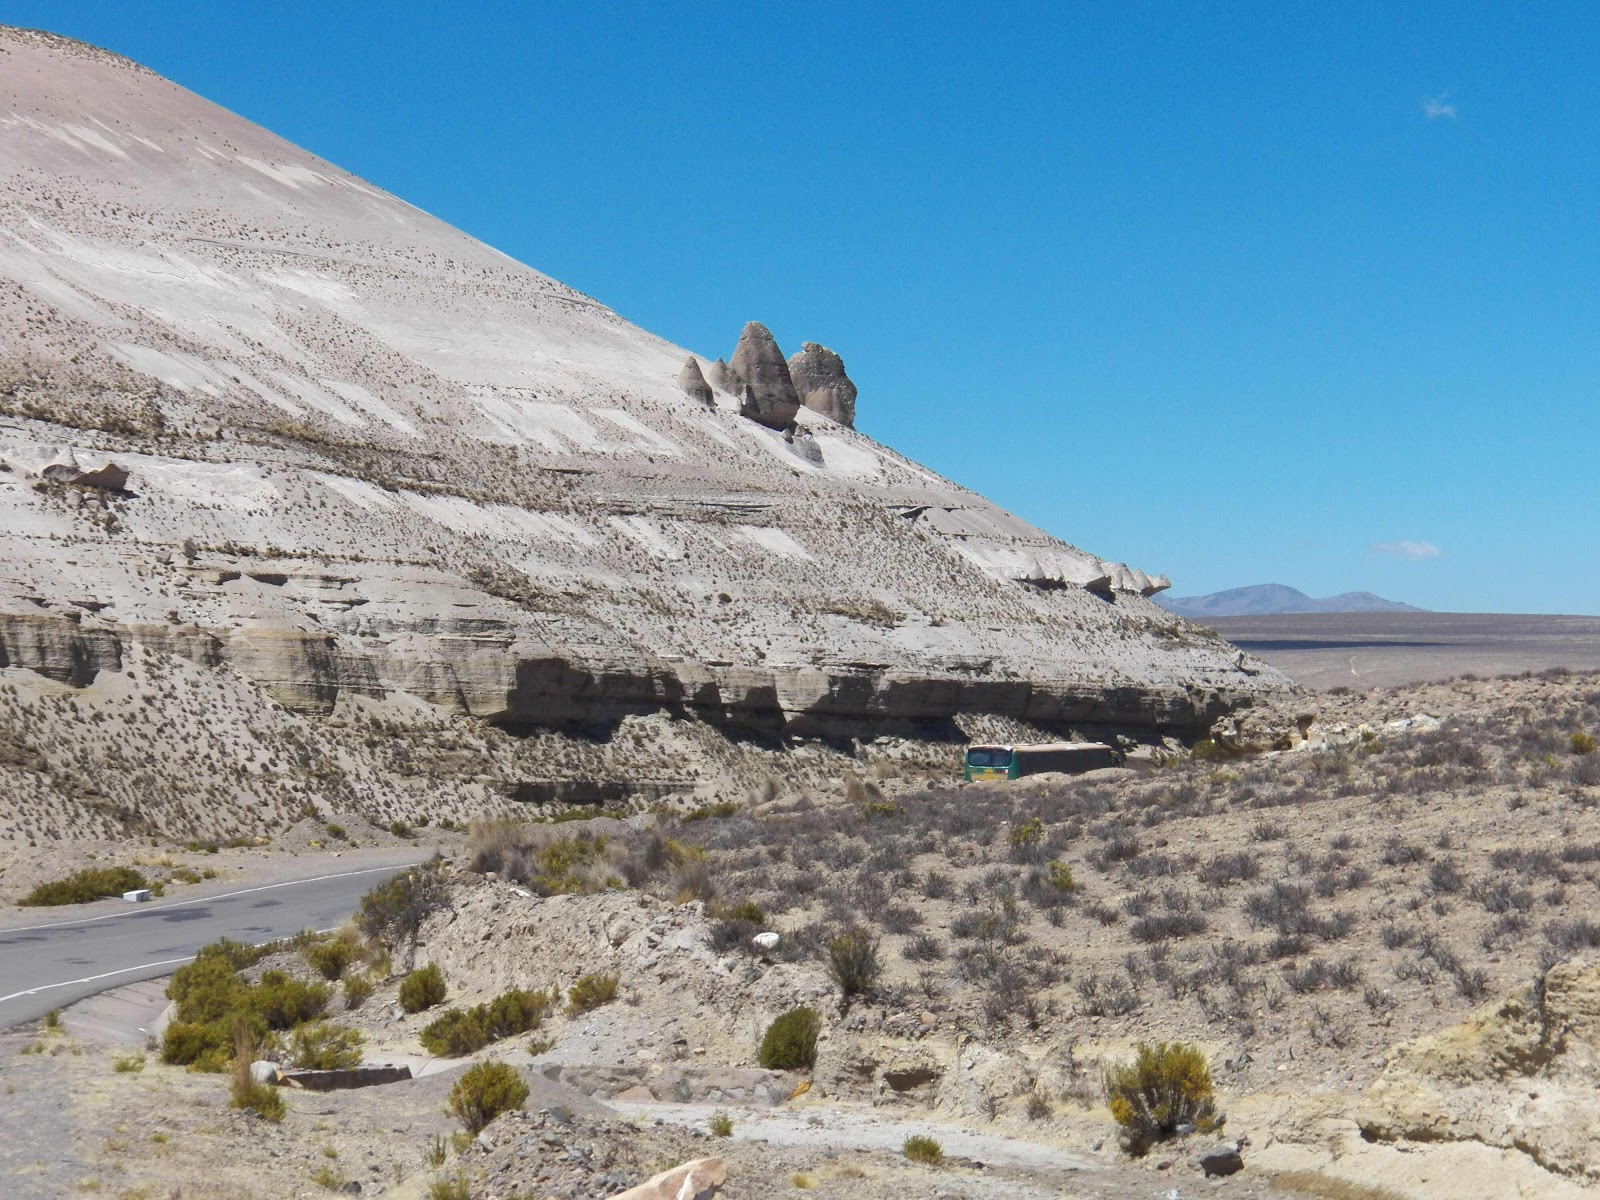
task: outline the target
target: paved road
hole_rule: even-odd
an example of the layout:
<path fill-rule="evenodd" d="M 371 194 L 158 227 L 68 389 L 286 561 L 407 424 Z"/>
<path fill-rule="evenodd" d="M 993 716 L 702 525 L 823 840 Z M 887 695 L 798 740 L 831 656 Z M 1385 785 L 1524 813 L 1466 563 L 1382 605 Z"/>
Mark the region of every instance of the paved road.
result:
<path fill-rule="evenodd" d="M 39 1019 L 50 1011 L 109 988 L 166 975 L 194 957 L 199 947 L 224 937 L 253 944 L 288 936 L 306 928 L 325 929 L 341 924 L 354 911 L 362 894 L 406 866 L 392 864 L 240 889 L 212 896 L 149 903 L 94 917 L 61 917 L 0 930 L 0 1029 Z"/>

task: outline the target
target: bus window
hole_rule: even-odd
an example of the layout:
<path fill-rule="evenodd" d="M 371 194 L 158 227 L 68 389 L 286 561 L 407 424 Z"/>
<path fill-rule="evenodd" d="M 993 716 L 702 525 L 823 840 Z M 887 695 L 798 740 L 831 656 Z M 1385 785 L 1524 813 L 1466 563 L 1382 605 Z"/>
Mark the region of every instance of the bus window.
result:
<path fill-rule="evenodd" d="M 977 768 L 1007 768 L 1011 765 L 1012 753 L 1009 748 L 988 747 L 972 748 L 967 752 L 966 765 Z"/>

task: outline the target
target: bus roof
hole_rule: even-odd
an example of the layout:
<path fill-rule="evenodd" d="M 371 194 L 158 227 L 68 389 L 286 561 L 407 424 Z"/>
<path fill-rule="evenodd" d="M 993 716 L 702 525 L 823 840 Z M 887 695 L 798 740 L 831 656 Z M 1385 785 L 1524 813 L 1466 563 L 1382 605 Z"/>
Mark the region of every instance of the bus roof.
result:
<path fill-rule="evenodd" d="M 1053 742 L 1009 745 L 989 743 L 974 743 L 967 746 L 967 751 L 992 749 L 997 750 L 1029 752 L 1040 751 L 1058 752 L 1063 751 L 1077 752 L 1096 751 L 1107 751 L 1112 749 L 1108 744 L 1097 742 Z"/>

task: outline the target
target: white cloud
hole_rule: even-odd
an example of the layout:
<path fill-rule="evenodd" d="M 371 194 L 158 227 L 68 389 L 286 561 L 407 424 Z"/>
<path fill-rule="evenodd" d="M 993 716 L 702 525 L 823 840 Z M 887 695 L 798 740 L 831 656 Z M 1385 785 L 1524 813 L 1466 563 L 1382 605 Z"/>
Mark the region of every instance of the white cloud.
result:
<path fill-rule="evenodd" d="M 1430 120 L 1443 119 L 1455 119 L 1458 115 L 1456 105 L 1449 100 L 1449 93 L 1445 92 L 1435 96 L 1425 98 L 1421 103 L 1421 109 L 1425 117 Z"/>
<path fill-rule="evenodd" d="M 1420 560 L 1440 557 L 1442 552 L 1438 546 L 1427 542 L 1404 540 L 1375 543 L 1369 547 L 1369 555 L 1398 557 L 1414 560 Z"/>

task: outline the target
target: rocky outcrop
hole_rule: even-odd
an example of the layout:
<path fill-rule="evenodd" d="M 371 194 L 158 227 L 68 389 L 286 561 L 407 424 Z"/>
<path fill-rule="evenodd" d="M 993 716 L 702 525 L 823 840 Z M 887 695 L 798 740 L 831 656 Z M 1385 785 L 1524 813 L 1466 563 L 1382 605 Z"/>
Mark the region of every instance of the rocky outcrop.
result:
<path fill-rule="evenodd" d="M 13 114 L 0 153 L 0 345 L 17 348 L 0 373 L 0 662 L 75 687 L 117 685 L 159 718 L 170 699 L 142 669 L 99 684 L 137 649 L 179 660 L 189 687 L 231 694 L 241 685 L 299 718 L 334 717 L 373 700 L 533 733 L 655 716 L 721 729 L 848 740 L 892 731 L 949 743 L 965 716 L 1009 717 L 1100 740 L 1107 726 L 1196 735 L 1231 705 L 1285 688 L 1285 679 L 1147 602 L 1158 579 L 1073 547 L 846 427 L 804 412 L 787 361 L 761 324 L 746 326 L 731 364 L 700 359 L 259 128 L 118 59 L 61 54 L 52 42 L 1 30 L 3 111 Z M 810 397 L 846 419 L 847 381 L 836 355 L 809 345 L 800 353 Z M 100 142 L 63 143 L 61 130 L 93 127 Z M 106 131 L 93 118 L 110 110 L 128 122 Z"/>
<path fill-rule="evenodd" d="M 701 370 L 697 359 L 690 355 L 678 376 L 678 384 L 691 399 L 708 406 L 713 403 L 713 390 Z"/>
<path fill-rule="evenodd" d="M 848 427 L 854 427 L 857 387 L 847 376 L 841 356 L 818 343 L 804 342 L 800 352 L 790 358 L 788 364 L 790 375 L 801 403 L 806 407 Z"/>
<path fill-rule="evenodd" d="M 745 325 L 728 368 L 740 386 L 741 415 L 774 429 L 783 429 L 793 423 L 800 407 L 800 402 L 785 359 L 770 331 L 757 321 Z"/>
<path fill-rule="evenodd" d="M 1461 1024 L 1405 1044 L 1391 1053 L 1381 1076 L 1366 1093 L 1355 1115 L 1364 1137 L 1375 1142 L 1474 1142 L 1526 1155 L 1547 1171 L 1588 1181 L 1600 1180 L 1600 1029 L 1600 966 L 1579 958 L 1552 967 L 1537 984 L 1479 1010 Z"/>
<path fill-rule="evenodd" d="M 714 389 L 730 395 L 738 395 L 742 390 L 742 386 L 732 374 L 726 361 L 719 356 L 705 368 L 703 376 Z"/>

